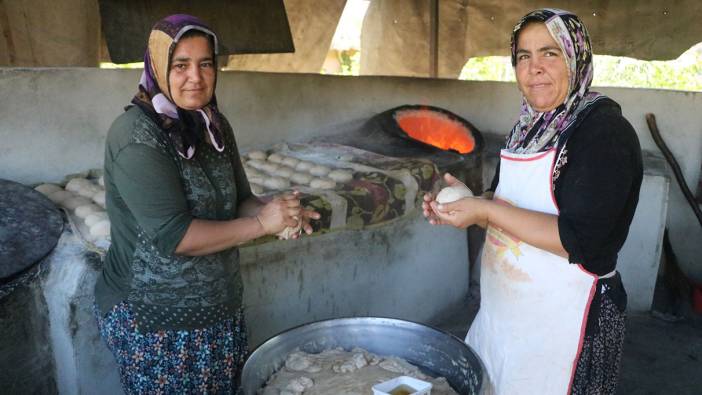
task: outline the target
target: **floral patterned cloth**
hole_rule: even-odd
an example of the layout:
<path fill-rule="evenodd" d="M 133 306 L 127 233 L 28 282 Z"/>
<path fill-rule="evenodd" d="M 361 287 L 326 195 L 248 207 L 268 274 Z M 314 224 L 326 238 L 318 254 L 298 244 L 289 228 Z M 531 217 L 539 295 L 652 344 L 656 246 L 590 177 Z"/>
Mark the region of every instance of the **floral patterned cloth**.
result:
<path fill-rule="evenodd" d="M 222 321 L 209 328 L 190 330 L 165 330 L 143 333 L 138 329 L 131 306 L 124 302 L 117 305 L 103 317 L 97 308 L 94 309 L 100 334 L 118 362 L 123 389 L 126 394 L 234 394 L 238 386 L 238 378 L 247 353 L 247 338 L 242 309 L 238 311 L 233 318 Z"/>

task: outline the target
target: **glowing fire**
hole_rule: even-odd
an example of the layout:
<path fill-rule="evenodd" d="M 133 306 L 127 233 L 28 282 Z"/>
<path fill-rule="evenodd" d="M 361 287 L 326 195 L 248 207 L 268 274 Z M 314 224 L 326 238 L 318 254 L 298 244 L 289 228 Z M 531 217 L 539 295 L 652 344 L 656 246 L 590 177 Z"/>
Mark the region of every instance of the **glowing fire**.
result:
<path fill-rule="evenodd" d="M 396 113 L 395 118 L 402 130 L 414 139 L 445 150 L 451 149 L 465 155 L 474 149 L 475 143 L 474 139 L 470 131 L 464 125 L 457 121 L 451 119 L 447 116 L 437 112 L 424 109 L 425 110 L 409 110 Z"/>

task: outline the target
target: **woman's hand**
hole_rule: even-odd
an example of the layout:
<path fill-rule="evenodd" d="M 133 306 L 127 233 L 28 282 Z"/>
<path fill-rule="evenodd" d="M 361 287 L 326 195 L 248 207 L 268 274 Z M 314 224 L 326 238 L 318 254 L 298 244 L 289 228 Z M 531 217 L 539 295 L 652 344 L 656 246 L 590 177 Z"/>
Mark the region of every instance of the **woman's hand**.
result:
<path fill-rule="evenodd" d="M 279 233 L 287 227 L 296 227 L 303 211 L 296 193 L 287 193 L 274 198 L 263 206 L 256 216 L 262 227 L 265 234 L 272 235 Z"/>
<path fill-rule="evenodd" d="M 476 224 L 482 227 L 487 227 L 487 208 L 484 199 L 476 198 L 463 198 L 451 203 L 439 204 L 435 201 L 436 196 L 430 193 L 424 195 L 424 200 L 422 206 L 424 215 L 432 225 L 450 225 L 463 228 Z M 448 186 L 453 186 L 462 182 L 448 173 L 444 173 L 444 180 Z"/>

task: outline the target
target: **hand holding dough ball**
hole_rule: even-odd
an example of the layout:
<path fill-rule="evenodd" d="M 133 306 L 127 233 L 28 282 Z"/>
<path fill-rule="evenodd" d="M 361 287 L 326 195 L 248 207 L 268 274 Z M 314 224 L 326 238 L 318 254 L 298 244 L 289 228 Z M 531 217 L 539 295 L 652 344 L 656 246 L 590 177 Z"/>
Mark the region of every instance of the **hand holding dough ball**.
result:
<path fill-rule="evenodd" d="M 450 186 L 443 188 L 437 195 L 435 200 L 440 204 L 450 203 L 467 197 L 472 197 L 474 196 L 471 190 L 463 183 L 458 182 Z"/>
<path fill-rule="evenodd" d="M 277 237 L 282 240 L 287 240 L 293 238 L 293 236 L 298 235 L 301 233 L 302 229 L 302 222 L 299 218 L 298 220 L 298 224 L 294 227 L 287 226 L 289 227 L 287 227 L 282 231 L 276 234 Z"/>

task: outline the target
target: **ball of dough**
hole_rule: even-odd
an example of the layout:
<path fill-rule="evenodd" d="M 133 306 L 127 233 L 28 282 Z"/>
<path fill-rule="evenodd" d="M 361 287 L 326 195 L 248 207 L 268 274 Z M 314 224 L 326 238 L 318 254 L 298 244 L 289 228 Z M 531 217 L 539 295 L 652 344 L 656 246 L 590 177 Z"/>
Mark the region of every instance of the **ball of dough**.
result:
<path fill-rule="evenodd" d="M 108 217 L 107 212 L 103 211 L 95 211 L 86 216 L 84 220 L 86 226 L 90 227 L 99 222 L 108 219 Z"/>
<path fill-rule="evenodd" d="M 59 186 L 54 184 L 47 183 L 49 184 L 41 184 L 33 189 L 37 191 L 48 197 L 51 194 L 55 192 L 63 190 L 64 189 Z"/>
<path fill-rule="evenodd" d="M 327 177 L 337 182 L 342 183 L 348 182 L 352 180 L 353 178 L 353 172 L 352 172 L 348 170 L 337 169 L 332 171 L 327 174 Z"/>
<path fill-rule="evenodd" d="M 277 171 L 280 166 L 279 165 L 274 163 L 267 162 L 262 165 L 260 170 L 262 170 L 269 174 L 273 175 Z"/>
<path fill-rule="evenodd" d="M 251 151 L 248 153 L 248 157 L 253 160 L 257 160 L 262 161 L 266 160 L 267 156 L 267 154 L 263 151 L 257 150 L 253 150 L 255 151 Z"/>
<path fill-rule="evenodd" d="M 109 237 L 110 233 L 110 220 L 103 220 L 96 223 L 90 227 L 89 232 L 91 236 L 95 239 L 97 239 Z"/>
<path fill-rule="evenodd" d="M 330 179 L 322 178 L 315 178 L 310 181 L 310 187 L 314 189 L 332 189 L 336 186 L 336 182 Z"/>
<path fill-rule="evenodd" d="M 84 178 L 77 177 L 70 180 L 69 180 L 65 187 L 66 190 L 72 192 L 77 193 L 79 190 L 88 185 L 92 185 L 90 181 Z"/>
<path fill-rule="evenodd" d="M 262 195 L 264 191 L 262 186 L 256 183 L 250 183 L 251 190 L 253 194 L 258 196 Z"/>
<path fill-rule="evenodd" d="M 294 235 L 298 234 L 298 236 L 301 232 L 302 226 L 302 222 L 298 219 L 298 224 L 294 227 L 287 226 L 289 227 L 287 227 L 282 231 L 275 235 L 277 236 L 281 239 L 286 240 L 291 239 Z"/>
<path fill-rule="evenodd" d="M 292 157 L 285 157 L 281 163 L 282 164 L 288 166 L 292 168 L 295 168 L 300 161 L 299 159 Z"/>
<path fill-rule="evenodd" d="M 61 204 L 62 206 L 67 209 L 72 211 L 76 209 L 77 207 L 85 205 L 92 204 L 92 200 L 89 199 L 82 196 L 77 196 L 64 200 Z"/>
<path fill-rule="evenodd" d="M 86 204 L 88 205 L 83 205 L 76 207 L 74 213 L 77 217 L 81 218 L 85 218 L 90 214 L 94 212 L 101 211 L 101 207 L 98 206 L 94 204 Z"/>
<path fill-rule="evenodd" d="M 263 180 L 263 185 L 268 188 L 271 189 L 278 190 L 282 190 L 290 187 L 290 182 L 283 178 L 274 176 Z"/>
<path fill-rule="evenodd" d="M 72 198 L 76 196 L 71 192 L 64 190 L 60 190 L 50 194 L 48 197 L 51 200 L 55 203 L 60 204 L 64 201 Z"/>
<path fill-rule="evenodd" d="M 104 185 L 104 175 L 101 175 L 98 179 L 97 184 L 103 187 L 104 187 L 105 183 Z"/>
<path fill-rule="evenodd" d="M 246 172 L 247 177 L 256 176 L 262 176 L 262 173 L 258 170 L 254 168 L 246 166 L 244 168 L 245 174 Z"/>
<path fill-rule="evenodd" d="M 465 185 L 461 183 L 454 184 L 456 185 L 446 187 L 441 190 L 436 197 L 436 201 L 441 204 L 453 202 L 463 198 L 470 197 L 474 196 L 471 190 Z"/>
<path fill-rule="evenodd" d="M 312 180 L 312 176 L 306 173 L 295 173 L 291 175 L 290 180 L 294 183 L 300 185 L 309 185 L 310 181 Z"/>
<path fill-rule="evenodd" d="M 103 207 L 104 208 L 106 204 L 106 191 L 102 190 L 93 195 L 92 200 L 97 204 Z"/>
<path fill-rule="evenodd" d="M 308 172 L 314 176 L 320 177 L 324 177 L 325 176 L 329 173 L 331 169 L 329 167 L 322 165 L 317 165 L 312 167 L 311 167 Z"/>
<path fill-rule="evenodd" d="M 307 171 L 315 165 L 314 163 L 306 161 L 301 161 L 296 165 L 295 169 L 299 171 Z"/>
<path fill-rule="evenodd" d="M 263 184 L 266 177 L 262 176 L 252 176 L 248 177 L 249 184 L 257 184 L 261 185 Z"/>
<path fill-rule="evenodd" d="M 266 162 L 262 160 L 253 159 L 246 162 L 246 164 L 250 167 L 261 171 L 262 167 Z"/>
<path fill-rule="evenodd" d="M 278 153 L 274 153 L 270 155 L 269 155 L 267 159 L 270 162 L 278 164 L 282 163 L 283 159 L 284 159 L 283 155 L 282 155 Z"/>
<path fill-rule="evenodd" d="M 100 187 L 92 183 L 83 186 L 75 192 L 80 196 L 82 196 L 88 198 L 92 198 L 94 195 L 102 190 Z"/>
<path fill-rule="evenodd" d="M 275 173 L 276 176 L 284 178 L 290 178 L 295 171 L 295 170 L 290 168 L 286 166 L 280 166 Z"/>

